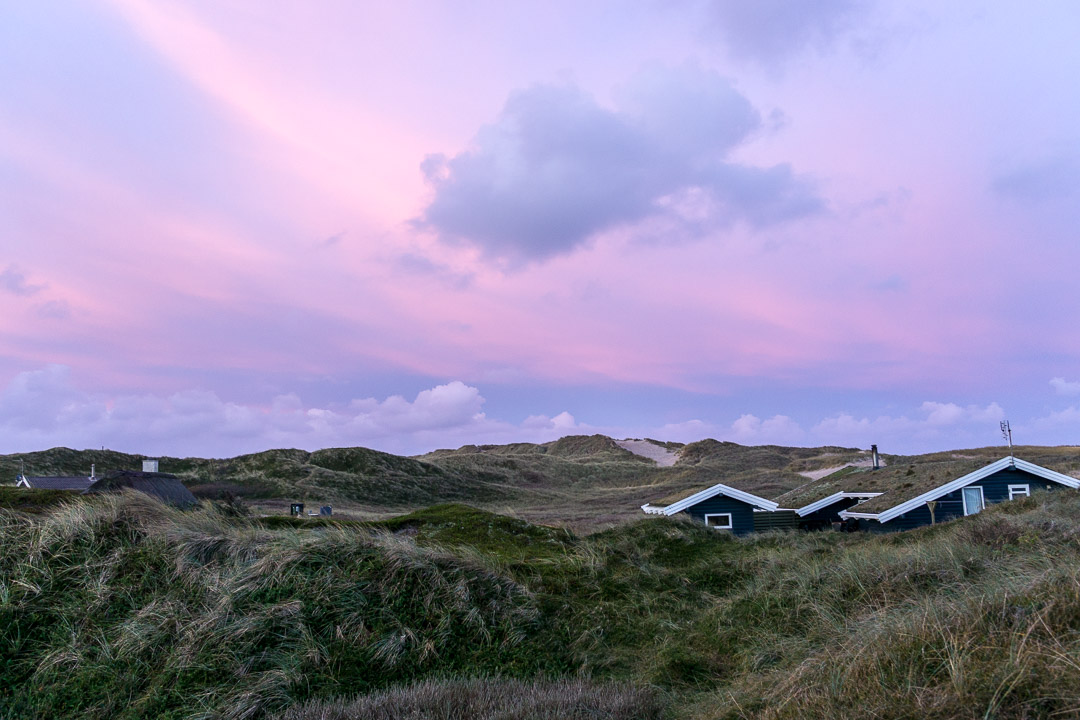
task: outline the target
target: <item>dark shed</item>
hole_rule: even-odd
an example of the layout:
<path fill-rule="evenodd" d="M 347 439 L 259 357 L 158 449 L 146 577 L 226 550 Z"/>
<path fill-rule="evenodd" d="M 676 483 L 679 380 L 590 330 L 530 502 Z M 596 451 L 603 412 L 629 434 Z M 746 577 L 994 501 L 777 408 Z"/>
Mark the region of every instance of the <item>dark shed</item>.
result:
<path fill-rule="evenodd" d="M 718 530 L 726 530 L 738 535 L 753 532 L 761 521 L 756 521 L 754 509 L 770 512 L 777 509 L 777 504 L 768 500 L 723 484 L 717 484 L 704 490 L 663 501 L 657 504 L 647 504 L 642 506 L 642 510 L 648 514 L 672 515 L 684 512 L 695 520 Z"/>
<path fill-rule="evenodd" d="M 176 476 L 167 473 L 121 470 L 111 472 L 99 479 L 88 488 L 84 493 L 116 492 L 129 488 L 151 495 L 168 504 L 183 508 L 188 508 L 197 505 L 198 501 Z"/>

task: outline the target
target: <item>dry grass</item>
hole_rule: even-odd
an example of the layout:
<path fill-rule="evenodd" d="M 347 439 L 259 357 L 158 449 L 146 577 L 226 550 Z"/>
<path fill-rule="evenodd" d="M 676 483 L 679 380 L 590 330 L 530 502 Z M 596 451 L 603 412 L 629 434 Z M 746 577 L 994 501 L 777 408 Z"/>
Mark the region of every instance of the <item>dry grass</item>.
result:
<path fill-rule="evenodd" d="M 306 703 L 277 716 L 274 720 L 660 720 L 664 715 L 666 704 L 661 694 L 654 690 L 637 688 L 623 684 L 597 684 L 582 680 L 542 681 L 492 680 L 430 680 L 353 699 Z"/>

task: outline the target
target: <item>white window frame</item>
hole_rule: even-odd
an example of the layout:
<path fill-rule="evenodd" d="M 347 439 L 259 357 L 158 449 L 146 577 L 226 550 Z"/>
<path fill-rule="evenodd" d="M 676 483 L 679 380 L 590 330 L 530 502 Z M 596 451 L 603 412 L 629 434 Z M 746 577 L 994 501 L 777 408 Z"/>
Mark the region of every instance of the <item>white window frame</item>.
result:
<path fill-rule="evenodd" d="M 1009 500 L 1013 500 L 1017 497 L 1030 497 L 1030 485 L 1026 484 L 1017 484 L 1015 485 L 1009 485 L 1008 488 Z"/>
<path fill-rule="evenodd" d="M 984 509 L 986 505 L 985 500 L 985 494 L 982 486 L 972 485 L 974 486 L 966 486 L 961 489 L 961 493 L 964 513 L 965 516 L 976 514 Z M 969 512 L 966 490 L 979 489 L 980 499 L 980 509 L 974 512 Z"/>
<path fill-rule="evenodd" d="M 704 515 L 704 520 L 707 527 L 719 530 L 729 530 L 733 529 L 733 518 L 732 513 L 708 513 Z M 716 518 L 719 517 L 727 517 L 727 525 L 718 525 L 710 524 L 710 518 Z"/>

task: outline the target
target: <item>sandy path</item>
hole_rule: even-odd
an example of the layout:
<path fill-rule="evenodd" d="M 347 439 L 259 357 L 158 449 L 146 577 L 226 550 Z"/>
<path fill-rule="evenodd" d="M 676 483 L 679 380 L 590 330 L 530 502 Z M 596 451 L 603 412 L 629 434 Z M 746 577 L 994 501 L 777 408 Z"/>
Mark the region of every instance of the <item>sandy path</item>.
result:
<path fill-rule="evenodd" d="M 868 468 L 872 466 L 872 459 L 868 458 L 854 462 L 846 463 L 842 465 L 811 471 L 807 471 L 799 472 L 798 474 L 811 480 L 816 480 L 831 474 L 837 471 L 847 467 Z M 880 467 L 885 467 L 886 463 L 883 458 L 879 458 L 879 463 Z"/>
<path fill-rule="evenodd" d="M 678 459 L 678 455 L 664 447 L 657 445 L 646 440 L 628 440 L 615 440 L 617 445 L 635 454 L 643 456 L 653 460 L 660 466 L 673 466 Z"/>

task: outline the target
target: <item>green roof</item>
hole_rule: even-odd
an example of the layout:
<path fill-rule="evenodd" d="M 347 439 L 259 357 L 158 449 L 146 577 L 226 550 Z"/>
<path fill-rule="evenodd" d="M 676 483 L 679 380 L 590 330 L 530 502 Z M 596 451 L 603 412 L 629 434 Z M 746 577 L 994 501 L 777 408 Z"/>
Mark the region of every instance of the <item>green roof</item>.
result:
<path fill-rule="evenodd" d="M 839 492 L 856 493 L 881 493 L 850 509 L 857 512 L 878 513 L 900 504 L 979 469 L 1001 458 L 955 458 L 925 462 L 902 462 L 876 470 L 841 471 L 809 483 L 773 499 L 783 508 L 800 508 Z M 1064 472 L 1065 468 L 1048 467 L 1059 472 Z"/>

